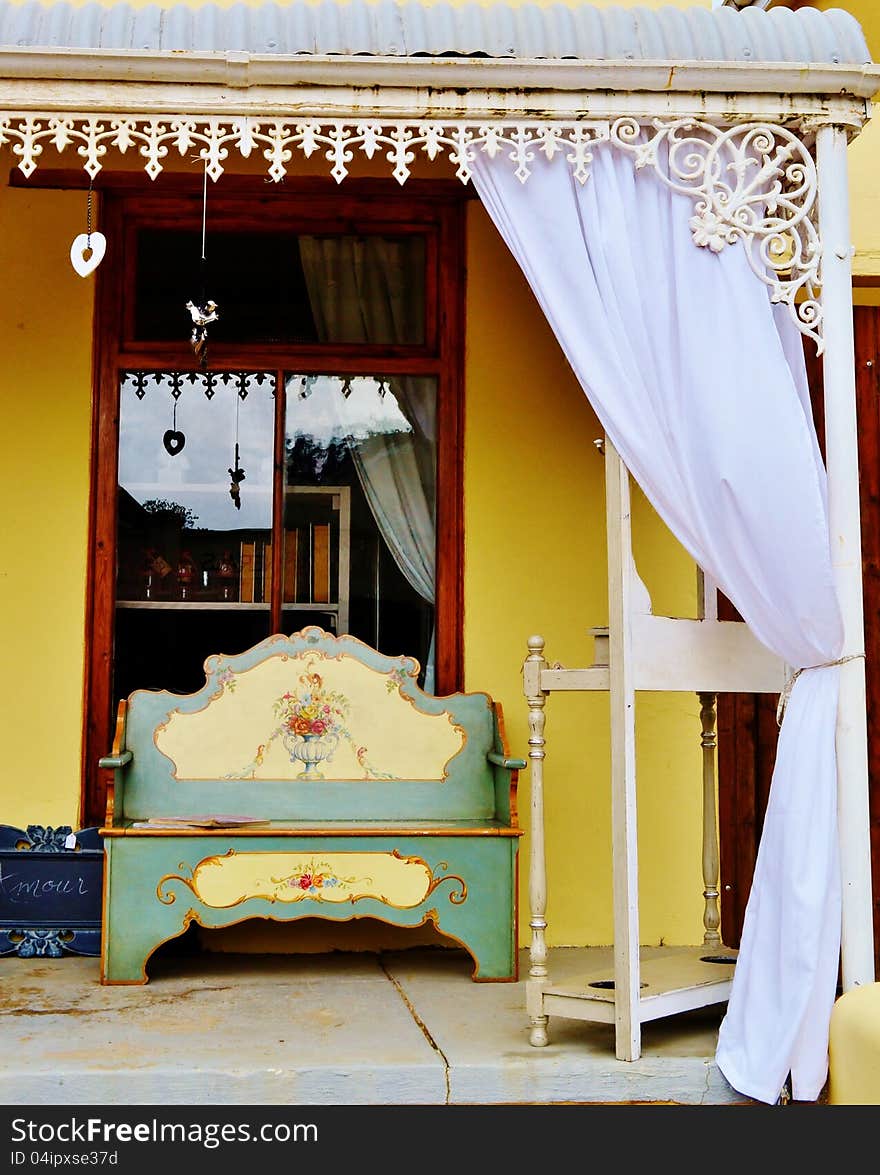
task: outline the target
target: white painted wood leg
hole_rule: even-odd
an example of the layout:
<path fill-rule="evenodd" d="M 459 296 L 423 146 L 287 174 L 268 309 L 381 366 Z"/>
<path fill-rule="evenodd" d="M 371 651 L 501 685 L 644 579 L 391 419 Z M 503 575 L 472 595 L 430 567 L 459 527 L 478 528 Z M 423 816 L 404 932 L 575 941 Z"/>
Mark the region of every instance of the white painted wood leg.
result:
<path fill-rule="evenodd" d="M 531 940 L 529 978 L 527 982 L 527 1010 L 530 1020 L 530 1044 L 539 1048 L 548 1044 L 548 1017 L 544 1011 L 544 991 L 549 981 L 547 962 L 546 927 L 547 890 L 543 790 L 544 735 L 546 694 L 541 688 L 541 672 L 548 666 L 543 654 L 544 638 L 536 635 L 528 639 L 529 652 L 523 667 L 523 685 L 528 705 L 531 806 L 529 891 Z"/>

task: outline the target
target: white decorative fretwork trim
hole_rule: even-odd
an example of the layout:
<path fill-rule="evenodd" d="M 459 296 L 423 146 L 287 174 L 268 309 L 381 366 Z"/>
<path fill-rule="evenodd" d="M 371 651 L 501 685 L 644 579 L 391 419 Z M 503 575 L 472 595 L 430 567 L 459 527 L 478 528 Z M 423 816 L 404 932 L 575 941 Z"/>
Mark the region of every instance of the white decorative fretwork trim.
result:
<path fill-rule="evenodd" d="M 146 172 L 154 180 L 171 154 L 198 159 L 214 181 L 222 175 L 231 151 L 247 158 L 260 152 L 274 181 L 283 179 L 298 153 L 307 158 L 322 154 L 336 182 L 344 180 L 356 158 L 386 160 L 396 181 L 405 183 L 416 160 L 447 157 L 461 182 L 469 181 L 477 153 L 507 156 L 519 180 L 526 182 L 537 158 L 563 156 L 579 183 L 587 182 L 596 148 L 629 152 L 637 169 L 651 167 L 664 184 L 694 201 L 690 225 L 696 245 L 717 251 L 740 240 L 756 275 L 769 287 L 772 301 L 786 304 L 799 330 L 822 347 L 822 312 L 819 292 L 821 249 L 816 223 L 817 176 L 814 158 L 804 141 L 782 124 L 750 122 L 726 127 L 692 119 L 656 119 L 647 124 L 636 119 L 469 123 L 417 120 L 382 123 L 352 120 L 258 120 L 242 118 L 22 114 L 0 112 L 0 146 L 9 145 L 25 177 L 34 172 L 46 146 L 61 152 L 74 147 L 88 176 L 97 176 L 110 150 L 124 154 L 135 149 L 144 159 Z"/>
<path fill-rule="evenodd" d="M 563 149 L 579 180 L 588 178 L 592 144 L 610 137 L 609 121 L 575 122 L 469 124 L 464 121 L 446 125 L 424 121 L 388 123 L 305 120 L 299 121 L 170 117 L 56 116 L 0 114 L 0 144 L 11 143 L 23 174 L 31 175 L 46 144 L 60 152 L 74 145 L 88 175 L 95 177 L 109 148 L 124 154 L 135 148 L 145 160 L 145 170 L 152 179 L 163 170 L 163 162 L 173 150 L 183 157 L 196 154 L 213 180 L 218 179 L 232 150 L 247 158 L 259 150 L 268 164 L 268 174 L 275 182 L 283 179 L 297 151 L 306 159 L 322 151 L 337 182 L 344 180 L 357 153 L 368 160 L 384 156 L 391 166 L 393 176 L 401 185 L 409 178 L 411 166 L 420 155 L 431 162 L 446 153 L 455 167 L 457 177 L 467 183 L 476 151 L 483 150 L 491 156 L 506 148 L 522 180 L 528 176 L 536 149 L 550 158 Z"/>

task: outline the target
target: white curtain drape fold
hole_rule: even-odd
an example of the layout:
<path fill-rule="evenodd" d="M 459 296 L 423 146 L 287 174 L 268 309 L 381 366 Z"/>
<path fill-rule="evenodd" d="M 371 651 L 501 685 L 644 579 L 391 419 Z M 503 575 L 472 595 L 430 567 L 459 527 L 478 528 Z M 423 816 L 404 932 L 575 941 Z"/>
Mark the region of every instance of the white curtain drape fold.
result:
<path fill-rule="evenodd" d="M 755 277 L 739 244 L 716 254 L 696 246 L 690 232 L 691 200 L 665 187 L 651 168 L 636 172 L 629 157 L 611 149 L 596 151 L 591 178 L 580 186 L 563 158 L 535 158 L 529 182 L 521 185 L 506 158 L 477 155 L 473 179 L 484 206 L 519 263 L 602 425 L 656 510 L 694 559 L 718 584 L 762 642 L 794 668 L 827 665 L 840 655 L 843 633 L 830 560 L 824 471 L 811 418 L 800 337 L 789 319 L 774 313 L 767 288 Z M 733 1088 L 772 1105 L 791 1071 L 796 1099 L 818 1098 L 827 1070 L 828 1021 L 835 995 L 840 919 L 834 744 L 839 668 L 829 666 L 799 676 L 787 707 L 731 997 L 719 1036 L 716 1061 Z"/>
<path fill-rule="evenodd" d="M 435 602 L 436 569 L 436 387 L 433 379 L 402 375 L 391 380 L 391 389 L 411 427 L 411 432 L 376 433 L 364 440 L 351 439 L 350 449 L 358 477 L 379 530 L 399 569 L 416 592 L 433 606 Z M 322 237 L 301 236 L 299 240 L 301 261 L 319 338 L 338 341 L 403 343 L 418 337 L 424 323 L 424 298 L 419 296 L 421 267 L 415 263 L 414 247 L 421 248 L 421 240 L 342 236 Z M 425 665 L 424 689 L 433 693 L 435 680 L 435 640 L 432 632 Z"/>

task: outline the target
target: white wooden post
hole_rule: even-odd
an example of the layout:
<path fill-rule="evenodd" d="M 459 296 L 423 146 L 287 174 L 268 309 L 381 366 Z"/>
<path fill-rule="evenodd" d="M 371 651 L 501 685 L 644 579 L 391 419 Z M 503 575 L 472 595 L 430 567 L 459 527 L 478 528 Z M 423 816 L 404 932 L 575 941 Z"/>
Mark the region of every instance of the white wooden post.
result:
<path fill-rule="evenodd" d="M 824 404 L 832 564 L 845 627 L 844 656 L 864 653 L 864 636 L 852 286 L 846 131 L 830 124 L 817 131 L 819 226 L 822 249 L 822 300 L 824 312 Z M 865 659 L 858 657 L 842 665 L 836 736 L 838 775 L 838 807 L 842 886 L 842 977 L 844 990 L 874 981 L 874 966 L 865 681 Z"/>
<path fill-rule="evenodd" d="M 528 638 L 529 652 L 523 667 L 524 686 L 528 707 L 531 804 L 529 893 L 531 938 L 529 979 L 527 983 L 527 1008 L 530 1018 L 530 1043 L 538 1048 L 548 1044 L 548 1018 L 543 1007 L 543 990 L 548 978 L 546 932 L 547 886 L 544 821 L 543 778 L 544 737 L 546 693 L 541 687 L 541 672 L 546 666 L 543 636 L 535 635 Z"/>
<path fill-rule="evenodd" d="M 633 578 L 629 473 L 607 436 L 605 440 L 606 502 L 609 604 L 611 769 L 615 1014 L 616 1057 L 623 1061 L 639 1060 L 641 1051 L 638 867 L 635 742 L 635 691 L 630 617 L 632 608 Z"/>
<path fill-rule="evenodd" d="M 702 817 L 703 822 L 702 845 L 702 859 L 704 911 L 704 945 L 711 947 L 720 946 L 720 899 L 719 850 L 717 820 L 716 749 L 717 697 L 715 693 L 699 692 L 698 696 L 700 704 L 702 763 L 703 772 Z M 718 589 L 713 580 L 697 567 L 697 611 L 699 619 L 714 622 L 718 620 Z"/>
<path fill-rule="evenodd" d="M 703 824 L 702 841 L 702 863 L 704 910 L 704 945 L 711 947 L 719 946 L 721 942 L 720 931 L 719 847 L 718 842 L 716 792 L 717 788 L 715 767 L 716 745 L 717 696 L 713 693 L 699 692 L 698 697 L 700 702 L 701 738 L 703 776 L 702 817 Z"/>

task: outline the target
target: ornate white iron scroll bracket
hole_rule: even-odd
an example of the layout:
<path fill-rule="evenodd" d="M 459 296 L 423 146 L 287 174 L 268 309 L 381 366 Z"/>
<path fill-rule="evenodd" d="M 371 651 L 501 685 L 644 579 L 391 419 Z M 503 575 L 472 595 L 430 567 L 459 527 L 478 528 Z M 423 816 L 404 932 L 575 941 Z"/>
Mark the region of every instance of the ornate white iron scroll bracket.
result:
<path fill-rule="evenodd" d="M 694 212 L 689 222 L 696 245 L 718 252 L 730 244 L 741 242 L 753 272 L 770 288 L 772 302 L 784 303 L 801 333 L 813 339 L 820 354 L 823 348 L 820 291 L 821 246 L 817 226 L 817 168 L 805 140 L 781 124 L 746 123 L 725 127 L 691 119 L 655 120 L 646 125 L 632 118 L 620 118 L 611 125 L 611 143 L 632 155 L 637 169 L 651 166 L 663 184 L 693 200 Z"/>

